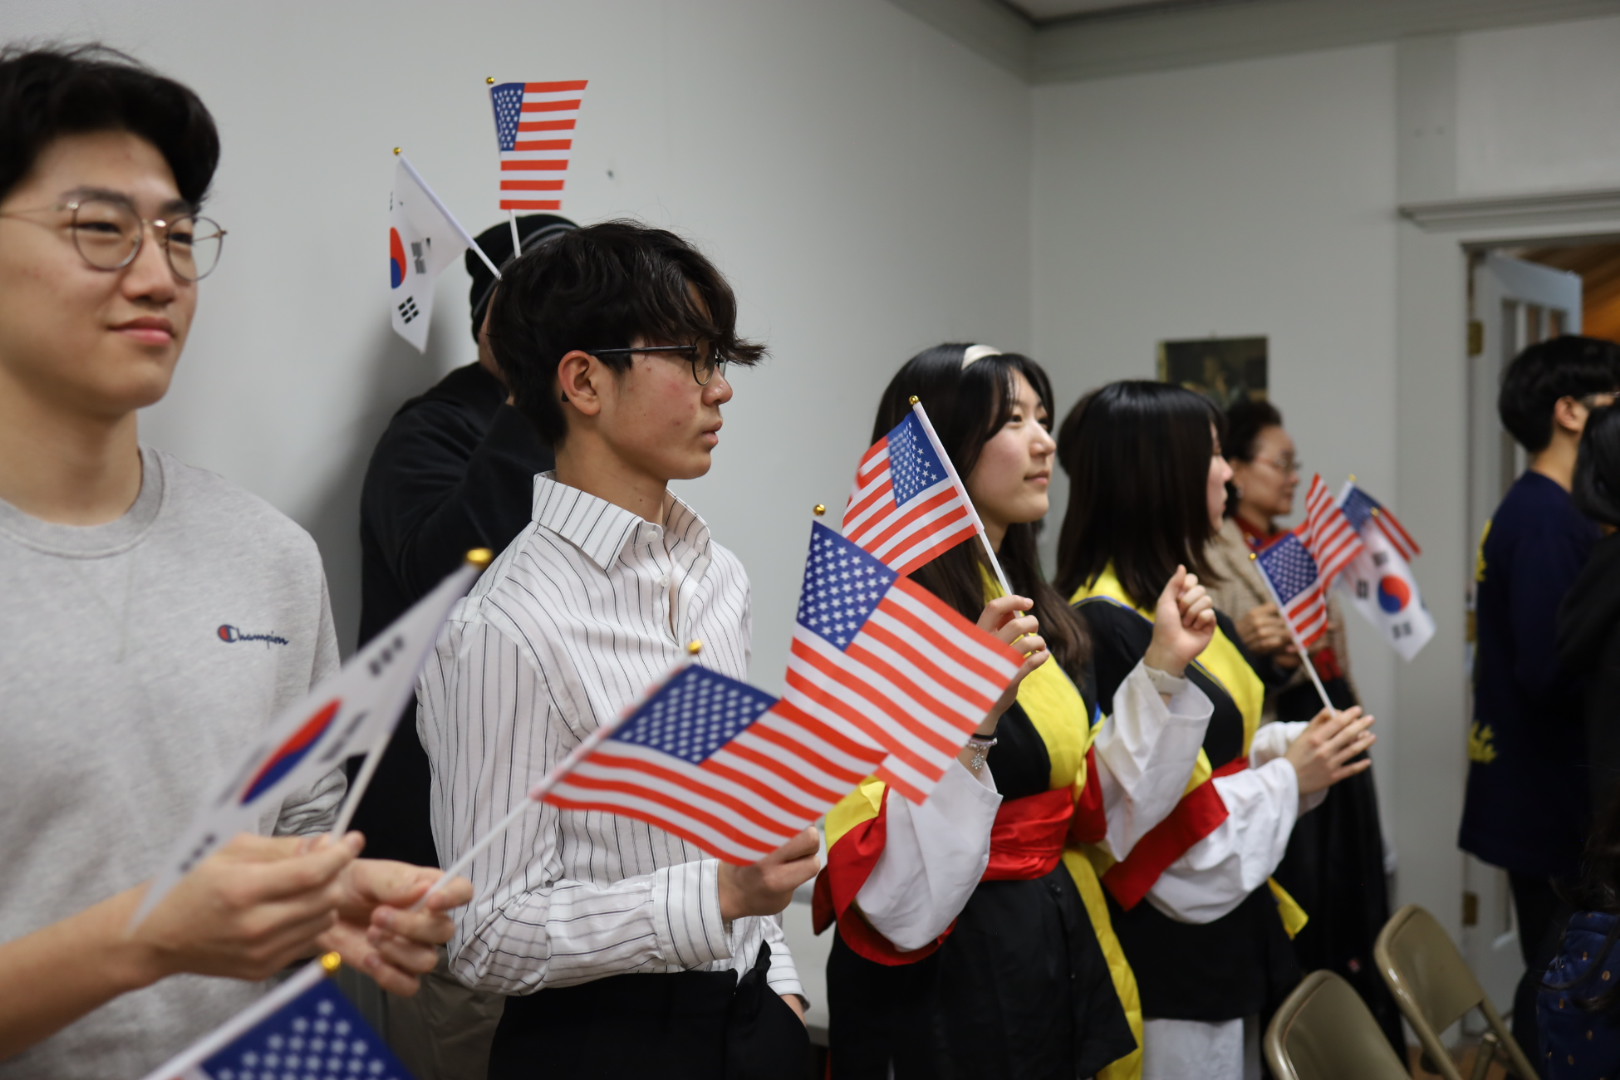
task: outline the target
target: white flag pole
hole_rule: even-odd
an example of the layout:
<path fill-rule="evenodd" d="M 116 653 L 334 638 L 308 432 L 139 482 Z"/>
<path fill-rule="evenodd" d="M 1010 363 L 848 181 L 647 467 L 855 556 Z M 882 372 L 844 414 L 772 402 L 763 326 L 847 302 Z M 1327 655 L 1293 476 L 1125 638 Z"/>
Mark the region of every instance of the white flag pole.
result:
<path fill-rule="evenodd" d="M 515 209 L 508 209 L 509 221 L 514 256 L 521 254 L 522 248 L 522 243 L 517 221 L 517 217 Z"/>
<path fill-rule="evenodd" d="M 476 252 L 498 281 L 501 277 L 500 271 L 465 228 L 438 196 L 399 148 L 395 148 L 395 153 L 404 167 L 424 193 L 471 249 Z"/>
<path fill-rule="evenodd" d="M 666 677 L 650 687 L 617 717 L 597 728 L 540 779 L 508 814 L 470 848 L 445 869 L 443 874 L 413 906 L 412 911 L 422 908 L 430 897 L 455 877 L 468 869 L 476 857 L 484 851 L 533 805 L 539 802 L 605 740 L 610 737 L 639 710 L 646 701 L 660 691 L 672 679 L 692 663 L 692 658 L 678 664 Z M 701 642 L 693 641 L 686 647 L 690 658 L 701 652 Z"/>
<path fill-rule="evenodd" d="M 304 966 L 247 1009 L 231 1018 L 199 1041 L 145 1076 L 142 1080 L 173 1080 L 214 1055 L 268 1017 L 317 984 L 330 973 L 338 969 L 342 962 L 337 953 L 330 952 Z"/>
<path fill-rule="evenodd" d="M 1013 595 L 1013 591 L 990 543 L 983 524 L 948 454 L 944 449 L 918 397 L 912 395 L 910 403 L 936 454 L 946 470 L 953 484 L 960 492 L 973 521 L 979 539 L 996 578 L 1005 595 Z"/>
<path fill-rule="evenodd" d="M 1299 652 L 1300 657 L 1325 709 L 1331 712 L 1337 712 L 1331 701 L 1309 655 L 1283 605 L 1269 577 L 1257 564 L 1255 569 L 1265 586 L 1268 593 L 1276 605 L 1292 640 Z M 1257 561 L 1257 554 L 1251 551 L 1250 556 L 1251 561 Z M 1324 614 L 1327 600 L 1324 588 L 1323 592 Z"/>

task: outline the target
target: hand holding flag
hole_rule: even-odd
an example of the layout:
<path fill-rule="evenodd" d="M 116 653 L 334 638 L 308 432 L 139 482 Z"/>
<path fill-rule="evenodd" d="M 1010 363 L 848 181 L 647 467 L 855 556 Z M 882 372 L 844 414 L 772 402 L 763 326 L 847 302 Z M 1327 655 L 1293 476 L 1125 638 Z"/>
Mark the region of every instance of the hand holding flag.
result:
<path fill-rule="evenodd" d="M 488 551 L 480 549 L 462 566 L 296 704 L 282 713 L 229 777 L 196 810 L 193 820 L 166 857 L 134 918 L 137 925 L 188 871 L 238 833 L 256 831 L 261 815 L 278 807 L 290 791 L 309 786 L 342 766 L 349 756 L 365 755 L 334 832 L 343 832 L 407 701 L 413 696 L 416 675 L 432 648 L 448 612 L 490 560 Z"/>
<path fill-rule="evenodd" d="M 1252 558 L 1260 571 L 1262 581 L 1278 606 L 1304 662 L 1304 666 L 1318 692 L 1324 707 L 1332 711 L 1332 703 L 1309 657 L 1309 647 L 1322 638 L 1328 627 L 1328 614 L 1324 587 L 1316 562 L 1298 534 L 1288 533 Z"/>

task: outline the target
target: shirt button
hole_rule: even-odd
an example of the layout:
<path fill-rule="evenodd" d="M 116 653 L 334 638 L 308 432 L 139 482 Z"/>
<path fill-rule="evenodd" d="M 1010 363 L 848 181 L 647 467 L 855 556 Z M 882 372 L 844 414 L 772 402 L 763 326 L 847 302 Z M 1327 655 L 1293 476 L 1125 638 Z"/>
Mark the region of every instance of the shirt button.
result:
<path fill-rule="evenodd" d="M 659 578 L 657 583 L 661 589 L 668 589 L 670 586 L 670 578 L 666 575 Z"/>

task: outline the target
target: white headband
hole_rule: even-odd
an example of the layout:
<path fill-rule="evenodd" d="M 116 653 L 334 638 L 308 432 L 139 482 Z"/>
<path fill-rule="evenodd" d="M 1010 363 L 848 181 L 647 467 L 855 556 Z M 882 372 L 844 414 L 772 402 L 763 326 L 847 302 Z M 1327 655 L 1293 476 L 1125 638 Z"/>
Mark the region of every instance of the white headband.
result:
<path fill-rule="evenodd" d="M 996 347 L 980 344 L 970 346 L 965 350 L 961 365 L 964 369 L 981 359 L 1002 354 L 1002 350 Z"/>

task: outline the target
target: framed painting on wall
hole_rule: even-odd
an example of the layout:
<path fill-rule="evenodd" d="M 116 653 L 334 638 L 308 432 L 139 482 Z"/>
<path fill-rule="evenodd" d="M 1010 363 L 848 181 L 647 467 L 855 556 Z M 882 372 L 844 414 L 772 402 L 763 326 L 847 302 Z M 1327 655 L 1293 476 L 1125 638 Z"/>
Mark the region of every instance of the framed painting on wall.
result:
<path fill-rule="evenodd" d="M 1171 382 L 1209 397 L 1223 409 L 1243 398 L 1266 399 L 1268 383 L 1268 353 L 1266 336 L 1235 338 L 1212 338 L 1160 342 L 1158 350 L 1158 377 L 1160 381 Z"/>

